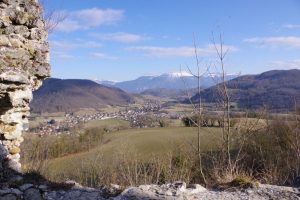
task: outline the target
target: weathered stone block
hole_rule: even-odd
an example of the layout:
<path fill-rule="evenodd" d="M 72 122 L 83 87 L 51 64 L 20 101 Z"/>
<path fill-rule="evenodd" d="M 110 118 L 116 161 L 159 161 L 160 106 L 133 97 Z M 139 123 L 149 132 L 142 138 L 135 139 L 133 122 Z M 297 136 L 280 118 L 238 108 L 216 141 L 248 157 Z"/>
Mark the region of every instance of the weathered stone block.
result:
<path fill-rule="evenodd" d="M 14 19 L 16 24 L 21 25 L 23 25 L 29 21 L 32 16 L 31 17 L 28 13 L 24 12 L 20 12 L 22 11 L 18 12 L 17 11 L 16 18 Z"/>
<path fill-rule="evenodd" d="M 0 35 L 0 46 L 10 46 L 11 45 L 9 40 L 8 37 L 4 35 Z"/>
<path fill-rule="evenodd" d="M 34 188 L 31 188 L 29 189 L 24 192 L 24 200 L 43 200 L 42 196 L 39 190 Z"/>
<path fill-rule="evenodd" d="M 35 0 L 1 0 L 0 3 L 0 179 L 7 178 L 13 178 L 14 171 L 19 172 L 21 168 L 20 161 L 20 145 L 23 140 L 21 136 L 23 129 L 27 127 L 28 121 L 27 117 L 29 114 L 29 103 L 32 98 L 32 91 L 36 89 L 41 85 L 42 81 L 50 75 L 49 56 L 49 49 L 47 39 L 47 32 L 43 20 L 41 8 Z"/>
<path fill-rule="evenodd" d="M 6 124 L 0 123 L 0 133 L 3 133 L 1 134 L 6 133 L 13 133 L 11 132 L 15 131 L 16 127 L 13 125 Z"/>

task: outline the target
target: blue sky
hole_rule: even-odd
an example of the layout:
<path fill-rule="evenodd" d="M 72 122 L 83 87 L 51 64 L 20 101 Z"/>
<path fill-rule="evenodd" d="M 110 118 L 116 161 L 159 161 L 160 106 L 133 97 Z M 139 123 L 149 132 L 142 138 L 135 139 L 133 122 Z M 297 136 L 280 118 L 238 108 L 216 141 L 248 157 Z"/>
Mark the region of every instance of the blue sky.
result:
<path fill-rule="evenodd" d="M 47 10 L 62 13 L 66 18 L 49 36 L 51 51 L 52 76 L 62 78 L 73 78 L 111 80 L 121 81 L 133 79 L 143 75 L 157 75 L 163 73 L 180 71 L 180 65 L 184 71 L 186 65 L 195 70 L 194 48 L 193 44 L 195 39 L 202 67 L 210 63 L 217 66 L 216 53 L 212 44 L 213 32 L 218 43 L 218 34 L 222 33 L 225 48 L 230 49 L 225 61 L 226 73 L 254 74 L 273 69 L 285 69 L 300 68 L 300 0 L 294 0 L 146 0 L 44 0 L 44 5 Z"/>

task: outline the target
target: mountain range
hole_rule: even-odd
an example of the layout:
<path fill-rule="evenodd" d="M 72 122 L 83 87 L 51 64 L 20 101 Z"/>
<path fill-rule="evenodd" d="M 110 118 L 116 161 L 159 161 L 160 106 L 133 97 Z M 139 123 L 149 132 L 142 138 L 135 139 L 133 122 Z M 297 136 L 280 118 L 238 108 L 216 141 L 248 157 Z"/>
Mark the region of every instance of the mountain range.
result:
<path fill-rule="evenodd" d="M 189 91 L 192 96 L 191 100 L 196 103 L 199 99 L 193 77 L 187 75 L 183 77 L 176 75 L 166 74 L 154 77 L 153 76 L 141 77 L 135 80 L 119 83 L 112 86 L 105 86 L 89 80 L 69 79 L 64 80 L 60 79 L 50 78 L 46 80 L 41 88 L 33 93 L 33 100 L 30 105 L 33 112 L 54 112 L 63 111 L 68 112 L 77 110 L 81 108 L 97 108 L 109 105 L 122 105 L 134 102 L 134 96 L 116 87 L 127 88 L 127 91 L 136 92 L 140 91 L 140 95 L 150 95 L 160 97 L 170 97 L 184 103 L 189 103 L 189 100 L 181 100 L 186 97 L 185 91 Z M 276 70 L 270 71 L 257 75 L 245 75 L 226 81 L 230 100 L 239 109 L 248 109 L 253 110 L 265 107 L 271 110 L 284 112 L 293 110 L 296 104 L 300 105 L 300 70 Z M 219 89 L 222 88 L 222 83 L 214 84 L 217 77 L 214 79 L 207 77 L 201 80 L 203 86 L 210 87 L 205 89 L 201 87 L 201 98 L 204 102 L 211 103 L 216 103 L 222 99 L 222 94 Z M 184 88 L 179 84 L 185 78 L 190 86 L 188 90 L 179 88 Z"/>
<path fill-rule="evenodd" d="M 249 75 L 241 76 L 227 82 L 226 83 L 231 102 L 237 102 L 238 108 L 247 109 L 258 109 L 264 107 L 271 110 L 279 111 L 283 111 L 294 110 L 296 104 L 300 105 L 300 70 L 294 69 L 292 70 L 276 70 L 268 71 L 258 75 Z M 202 91 L 201 94 L 201 98 L 206 102 L 218 102 L 222 97 L 222 92 L 220 92 L 220 87 L 222 89 L 222 85 L 218 84 Z M 199 95 L 197 94 L 192 97 L 192 102 L 197 102 L 199 99 Z M 187 99 L 185 102 L 188 103 Z"/>
<path fill-rule="evenodd" d="M 132 93 L 141 93 L 147 90 L 154 90 L 158 89 L 171 90 L 183 90 L 197 87 L 198 82 L 196 77 L 191 74 L 186 72 L 178 73 L 167 73 L 157 76 L 143 76 L 138 78 L 134 80 L 119 82 L 101 81 L 97 81 L 98 83 L 119 88 L 127 92 Z M 208 75 L 201 77 L 201 88 L 207 88 L 216 84 L 217 80 L 221 77 L 217 75 Z M 237 77 L 237 75 L 228 75 L 225 80 L 230 80 Z"/>
<path fill-rule="evenodd" d="M 32 112 L 59 112 L 63 111 L 66 112 L 75 111 L 81 108 L 97 108 L 109 105 L 122 105 L 134 102 L 132 96 L 121 90 L 121 89 L 109 87 L 101 85 L 89 80 L 71 79 L 64 79 L 49 78 L 43 82 L 43 86 L 33 93 L 33 99 L 30 105 Z"/>

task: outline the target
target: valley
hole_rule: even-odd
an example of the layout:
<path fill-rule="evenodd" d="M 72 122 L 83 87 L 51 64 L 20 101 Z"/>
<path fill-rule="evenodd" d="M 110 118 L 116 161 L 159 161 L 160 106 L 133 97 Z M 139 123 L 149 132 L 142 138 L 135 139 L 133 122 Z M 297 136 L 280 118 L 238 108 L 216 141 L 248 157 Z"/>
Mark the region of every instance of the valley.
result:
<path fill-rule="evenodd" d="M 125 93 L 132 101 L 117 105 L 110 104 L 81 108 L 76 106 L 72 109 L 61 108 L 61 112 L 43 112 L 33 113 L 30 118 L 30 125 L 28 130 L 25 134 L 25 141 L 22 145 L 23 152 L 22 157 L 22 164 L 25 171 L 38 171 L 50 180 L 58 182 L 70 178 L 84 185 L 96 187 L 100 184 L 108 184 L 112 182 L 122 185 L 137 185 L 151 183 L 171 182 L 179 179 L 188 182 L 201 181 L 197 171 L 193 171 L 197 154 L 197 140 L 201 138 L 201 148 L 205 162 L 204 169 L 210 171 L 211 165 L 217 165 L 209 157 L 216 157 L 224 141 L 224 127 L 228 126 L 231 130 L 230 135 L 232 139 L 230 149 L 233 153 L 238 150 L 245 156 L 248 151 L 255 151 L 249 145 L 253 142 L 257 145 L 264 141 L 257 142 L 255 139 L 267 137 L 262 135 L 264 131 L 269 130 L 279 121 L 284 121 L 283 126 L 294 126 L 295 114 L 292 110 L 280 113 L 267 111 L 262 107 L 254 109 L 245 109 L 238 107 L 239 103 L 231 102 L 230 126 L 224 124 L 224 109 L 215 101 L 207 101 L 209 92 L 218 86 L 213 86 L 209 88 L 201 90 L 204 102 L 201 106 L 201 121 L 196 117 L 198 112 L 197 101 L 193 96 L 190 102 L 186 102 L 184 94 L 177 90 L 182 95 L 172 96 L 167 92 L 164 96 L 143 92 L 139 94 Z M 230 89 L 233 84 L 239 88 L 247 88 L 251 97 L 251 86 L 244 87 L 242 80 L 248 77 L 244 76 L 227 82 Z M 70 86 L 75 93 L 73 85 L 69 83 L 63 87 L 64 95 L 69 96 Z M 45 98 L 39 91 L 34 95 L 41 99 Z M 146 170 L 148 164 L 152 166 L 149 170 L 153 170 L 150 175 Z M 42 100 L 45 111 L 48 107 L 46 100 Z M 58 86 L 53 91 L 60 93 L 62 87 Z M 78 90 L 76 94 L 83 97 L 86 95 Z M 49 91 L 47 83 L 43 91 Z M 32 104 L 33 112 L 36 104 L 34 100 Z M 113 91 L 124 92 L 113 87 Z M 247 140 L 246 147 L 242 147 L 243 143 Z M 181 164 L 177 167 L 176 158 Z M 166 91 L 158 89 L 151 89 L 155 91 Z M 188 91 L 196 93 L 196 89 Z M 213 175 L 210 181 L 215 181 Z M 168 172 L 169 165 L 173 166 Z M 234 83 L 241 82 L 241 86 Z M 199 130 L 196 124 L 200 124 Z M 127 169 L 121 169 L 120 165 Z M 73 101 L 67 104 L 72 105 Z M 135 172 L 131 170 L 139 170 Z"/>
<path fill-rule="evenodd" d="M 260 200 L 300 199 L 300 61 L 299 57 L 300 41 L 299 7 L 294 0 L 278 1 L 267 1 L 249 0 L 232 2 L 224 1 L 169 0 L 159 1 L 63 0 L 0 0 L 0 200 L 201 200 L 247 199 Z"/>

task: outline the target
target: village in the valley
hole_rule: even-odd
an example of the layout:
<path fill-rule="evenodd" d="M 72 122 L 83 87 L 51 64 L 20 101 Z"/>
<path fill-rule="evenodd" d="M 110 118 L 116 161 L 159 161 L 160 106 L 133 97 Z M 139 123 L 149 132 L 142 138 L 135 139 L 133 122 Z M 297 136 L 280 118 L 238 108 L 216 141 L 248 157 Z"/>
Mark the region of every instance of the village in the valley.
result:
<path fill-rule="evenodd" d="M 91 114 L 78 115 L 74 113 L 66 113 L 63 120 L 55 121 L 57 120 L 51 118 L 46 120 L 39 126 L 34 128 L 28 129 L 27 133 L 34 134 L 41 136 L 47 135 L 51 135 L 70 134 L 70 129 L 75 127 L 81 124 L 91 121 L 103 120 L 107 119 L 114 118 L 125 120 L 129 122 L 131 127 L 140 128 L 144 128 L 148 126 L 143 123 L 143 116 L 150 115 L 154 118 L 158 119 L 169 116 L 168 114 L 160 111 L 162 106 L 156 102 L 150 102 L 138 108 L 134 108 L 122 110 L 115 112 L 110 113 L 108 112 L 98 112 Z M 178 117 L 180 116 L 175 116 Z"/>

